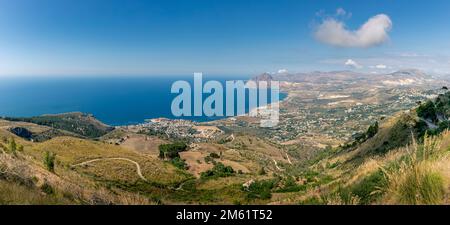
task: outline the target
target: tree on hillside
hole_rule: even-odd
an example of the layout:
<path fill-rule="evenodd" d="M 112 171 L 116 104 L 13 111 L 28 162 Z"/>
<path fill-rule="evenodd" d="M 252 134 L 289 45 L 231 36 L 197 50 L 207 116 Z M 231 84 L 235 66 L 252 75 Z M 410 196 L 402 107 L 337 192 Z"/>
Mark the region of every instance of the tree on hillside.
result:
<path fill-rule="evenodd" d="M 231 176 L 235 174 L 235 172 L 231 166 L 225 166 L 223 163 L 219 162 L 217 163 L 216 163 L 212 169 L 201 173 L 201 178 L 207 178 L 222 177 L 226 177 Z"/>
<path fill-rule="evenodd" d="M 434 122 L 437 120 L 436 111 L 435 105 L 433 101 L 429 100 L 424 104 L 420 105 L 417 109 L 417 115 L 422 118 L 430 120 L 433 122 Z"/>
<path fill-rule="evenodd" d="M 56 154 L 48 151 L 46 151 L 44 155 L 44 165 L 48 171 L 54 173 L 54 169 L 55 163 Z"/>
<path fill-rule="evenodd" d="M 162 159 L 170 159 L 179 158 L 179 152 L 185 151 L 187 149 L 187 145 L 184 143 L 175 143 L 171 144 L 163 144 L 159 146 L 159 157 Z"/>
<path fill-rule="evenodd" d="M 375 124 L 372 125 L 368 128 L 367 133 L 367 138 L 371 138 L 377 134 L 379 129 L 379 125 L 377 120 L 375 123 Z"/>

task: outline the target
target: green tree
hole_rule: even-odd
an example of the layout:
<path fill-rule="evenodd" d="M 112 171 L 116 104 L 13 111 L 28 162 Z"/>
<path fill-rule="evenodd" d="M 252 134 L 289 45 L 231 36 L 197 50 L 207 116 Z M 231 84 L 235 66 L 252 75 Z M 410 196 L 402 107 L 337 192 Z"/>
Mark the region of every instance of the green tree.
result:
<path fill-rule="evenodd" d="M 417 109 L 417 115 L 422 118 L 432 120 L 430 121 L 435 122 L 437 119 L 436 112 L 436 108 L 434 103 L 430 100 L 424 104 L 420 105 Z"/>
<path fill-rule="evenodd" d="M 375 124 L 372 125 L 368 128 L 367 133 L 367 138 L 371 138 L 377 134 L 379 129 L 379 125 L 377 120 L 375 123 Z"/>
<path fill-rule="evenodd" d="M 185 160 L 182 159 L 178 157 L 174 158 L 169 161 L 176 167 L 180 169 L 184 170 L 188 168 L 188 166 L 185 161 Z"/>
<path fill-rule="evenodd" d="M 250 185 L 246 191 L 248 192 L 247 194 L 247 198 L 250 199 L 270 199 L 272 196 L 271 191 L 274 187 L 275 185 L 275 181 L 273 180 L 262 180 L 260 181 L 256 181 Z"/>
<path fill-rule="evenodd" d="M 179 158 L 179 152 L 185 151 L 187 149 L 187 145 L 185 143 L 177 142 L 178 143 L 168 144 L 163 144 L 159 146 L 159 157 L 162 159 L 170 159 Z"/>
<path fill-rule="evenodd" d="M 44 165 L 48 171 L 52 172 L 52 173 L 54 172 L 55 162 L 56 154 L 48 151 L 46 151 L 44 155 Z"/>
<path fill-rule="evenodd" d="M 212 152 L 211 154 L 210 152 L 210 157 L 215 158 L 220 158 L 220 156 L 216 153 Z"/>
<path fill-rule="evenodd" d="M 201 173 L 201 177 L 204 178 L 227 177 L 235 174 L 235 172 L 231 166 L 225 166 L 223 163 L 219 162 L 217 163 L 216 163 L 212 169 Z"/>

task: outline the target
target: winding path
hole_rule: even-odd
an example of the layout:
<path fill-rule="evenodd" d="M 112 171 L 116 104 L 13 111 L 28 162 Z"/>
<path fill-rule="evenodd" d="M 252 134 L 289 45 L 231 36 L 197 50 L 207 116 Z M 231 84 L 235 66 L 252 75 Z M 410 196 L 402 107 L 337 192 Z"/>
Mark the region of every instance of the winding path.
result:
<path fill-rule="evenodd" d="M 234 141 L 235 139 L 234 133 L 233 135 L 232 133 L 229 137 L 233 138 L 232 139 L 230 142 Z"/>
<path fill-rule="evenodd" d="M 120 160 L 130 162 L 134 164 L 135 164 L 137 171 L 138 176 L 143 180 L 146 181 L 148 180 L 143 176 L 140 165 L 135 161 L 127 158 L 122 158 L 118 157 L 120 158 L 101 158 L 89 160 L 87 161 L 72 165 L 72 167 L 82 166 L 85 165 L 96 162 L 100 161 L 113 160 Z"/>
<path fill-rule="evenodd" d="M 276 168 L 280 171 L 284 171 L 284 169 L 281 169 L 278 165 L 277 161 L 274 159 L 273 160 L 273 161 L 275 165 Z"/>
<path fill-rule="evenodd" d="M 286 153 L 285 153 L 288 161 L 292 166 L 292 163 L 290 159 L 288 154 Z"/>

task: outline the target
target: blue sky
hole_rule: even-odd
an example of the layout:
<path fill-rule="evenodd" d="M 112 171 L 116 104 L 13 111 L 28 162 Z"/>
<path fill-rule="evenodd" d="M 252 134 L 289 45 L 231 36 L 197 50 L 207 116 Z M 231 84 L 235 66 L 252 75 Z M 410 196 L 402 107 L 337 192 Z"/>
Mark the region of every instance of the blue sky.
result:
<path fill-rule="evenodd" d="M 280 0 L 178 0 L 145 1 L 93 0 L 0 0 L 0 75 L 77 75 L 90 74 L 94 75 L 113 74 L 184 75 L 199 71 L 209 74 L 254 74 L 287 70 L 292 72 L 342 70 L 347 69 L 375 73 L 380 73 L 406 68 L 418 68 L 433 73 L 450 73 L 450 21 L 447 16 L 450 11 L 450 0 L 421 1 L 409 0 L 322 1 Z M 358 32 L 361 26 L 374 17 L 379 18 L 368 29 Z M 333 31 L 323 24 L 332 26 Z"/>

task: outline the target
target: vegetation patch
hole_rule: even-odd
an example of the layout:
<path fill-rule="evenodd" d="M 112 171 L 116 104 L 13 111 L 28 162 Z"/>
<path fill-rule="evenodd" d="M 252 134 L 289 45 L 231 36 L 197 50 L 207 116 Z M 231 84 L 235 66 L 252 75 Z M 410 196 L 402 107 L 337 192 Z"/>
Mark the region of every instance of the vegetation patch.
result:
<path fill-rule="evenodd" d="M 44 154 L 44 158 L 43 162 L 46 169 L 51 172 L 53 173 L 55 168 L 55 164 L 56 154 L 48 151 L 47 150 Z"/>
<path fill-rule="evenodd" d="M 219 162 L 214 165 L 214 167 L 210 170 L 208 170 L 200 174 L 201 178 L 206 179 L 211 178 L 226 177 L 235 175 L 235 172 L 231 166 L 225 166 L 223 163 Z"/>
<path fill-rule="evenodd" d="M 385 169 L 384 173 L 388 182 L 385 191 L 396 202 L 402 204 L 427 204 L 441 204 L 444 199 L 445 191 L 444 180 L 441 174 L 434 169 L 431 165 L 442 156 L 445 152 L 440 148 L 439 137 L 431 137 L 425 136 L 423 144 L 419 145 L 415 144 L 406 148 L 409 153 L 405 159 L 395 168 L 391 169 Z"/>
<path fill-rule="evenodd" d="M 177 142 L 178 143 L 166 144 L 161 144 L 159 147 L 159 157 L 162 159 L 171 159 L 178 158 L 180 157 L 179 152 L 185 151 L 187 149 L 187 145 L 185 143 Z"/>
<path fill-rule="evenodd" d="M 359 198 L 359 203 L 365 205 L 367 205 L 373 203 L 382 197 L 383 193 L 381 190 L 386 186 L 386 180 L 382 171 L 383 170 L 379 170 L 375 172 L 366 177 L 358 183 L 350 187 L 350 191 L 351 193 Z"/>
<path fill-rule="evenodd" d="M 64 114 L 51 115 L 47 115 L 32 117 L 22 117 L 18 118 L 8 117 L 2 118 L 6 120 L 13 121 L 27 122 L 50 127 L 67 131 L 84 136 L 90 138 L 97 138 L 102 136 L 113 130 L 114 128 L 106 125 L 95 119 L 92 115 L 80 113 L 66 113 Z"/>
<path fill-rule="evenodd" d="M 159 158 L 168 160 L 172 163 L 171 164 L 178 168 L 183 170 L 188 169 L 188 165 L 186 164 L 185 160 L 181 159 L 179 153 L 187 150 L 187 146 L 186 144 L 181 142 L 176 142 L 178 143 L 167 144 L 163 144 L 159 146 Z"/>
<path fill-rule="evenodd" d="M 261 181 L 256 181 L 250 184 L 247 188 L 243 186 L 243 190 L 247 192 L 247 199 L 270 199 L 272 196 L 271 192 L 272 190 L 276 185 L 276 181 L 274 180 L 259 180 Z"/>

